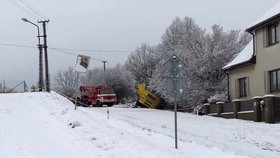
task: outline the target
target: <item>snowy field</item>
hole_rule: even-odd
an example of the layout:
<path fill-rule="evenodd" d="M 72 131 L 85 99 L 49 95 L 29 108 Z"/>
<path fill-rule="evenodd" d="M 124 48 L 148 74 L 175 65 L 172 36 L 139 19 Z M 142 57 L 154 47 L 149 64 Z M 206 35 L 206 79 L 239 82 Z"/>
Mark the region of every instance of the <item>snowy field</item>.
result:
<path fill-rule="evenodd" d="M 174 113 L 160 110 L 122 108 L 125 106 L 116 106 L 109 108 L 105 107 L 101 108 L 84 108 L 80 107 L 74 112 L 74 105 L 66 99 L 55 93 L 26 93 L 22 94 L 0 94 L 0 158 L 97 158 L 132 158 L 218 158 L 280 158 L 280 124 L 275 124 L 255 123 L 255 122 L 236 120 L 229 120 L 205 116 L 199 116 L 183 113 L 178 113 L 178 145 L 179 149 L 174 149 Z M 108 120 L 107 113 L 108 109 L 110 114 Z M 72 128 L 73 125 L 77 127 Z"/>

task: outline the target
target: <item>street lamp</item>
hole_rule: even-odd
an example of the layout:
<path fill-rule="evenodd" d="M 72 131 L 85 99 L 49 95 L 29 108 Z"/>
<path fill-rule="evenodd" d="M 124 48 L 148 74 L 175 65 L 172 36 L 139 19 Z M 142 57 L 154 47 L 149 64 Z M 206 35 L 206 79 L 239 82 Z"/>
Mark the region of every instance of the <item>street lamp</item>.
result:
<path fill-rule="evenodd" d="M 40 36 L 41 38 L 40 33 L 39 26 L 25 18 L 22 18 L 22 21 L 25 22 L 29 23 L 37 27 L 38 31 L 38 41 L 39 57 L 39 91 L 42 91 L 43 89 L 43 67 L 42 52 L 42 45 L 40 43 Z"/>

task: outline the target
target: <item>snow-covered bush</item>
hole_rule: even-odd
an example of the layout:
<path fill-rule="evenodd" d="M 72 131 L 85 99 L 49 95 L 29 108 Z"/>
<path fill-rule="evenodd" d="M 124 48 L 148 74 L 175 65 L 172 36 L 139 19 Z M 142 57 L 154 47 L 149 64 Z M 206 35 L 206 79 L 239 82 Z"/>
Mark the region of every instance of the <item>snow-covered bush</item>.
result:
<path fill-rule="evenodd" d="M 214 104 L 214 103 L 222 101 L 222 102 L 226 102 L 227 98 L 227 97 L 226 93 L 219 93 L 221 94 L 216 94 L 212 96 L 211 96 L 207 99 L 208 103 Z"/>

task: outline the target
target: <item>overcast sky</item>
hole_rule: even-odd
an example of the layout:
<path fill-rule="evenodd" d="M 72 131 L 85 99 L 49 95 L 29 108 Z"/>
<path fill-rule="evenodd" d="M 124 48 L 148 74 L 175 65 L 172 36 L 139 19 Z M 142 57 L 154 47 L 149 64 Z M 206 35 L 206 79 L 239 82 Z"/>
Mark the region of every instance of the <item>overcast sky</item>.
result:
<path fill-rule="evenodd" d="M 185 16 L 193 17 L 198 25 L 208 30 L 214 24 L 218 24 L 224 27 L 225 30 L 236 29 L 240 29 L 244 30 L 264 13 L 276 4 L 279 0 L 181 0 L 39 0 L 0 0 L 0 80 L 19 82 L 22 80 L 27 80 L 29 85 L 34 84 L 38 81 L 38 51 L 36 47 L 37 43 L 37 31 L 36 27 L 28 23 L 24 23 L 21 18 L 26 18 L 35 23 L 39 20 L 49 19 L 50 21 L 47 26 L 48 42 L 49 47 L 56 48 L 87 50 L 101 50 L 99 51 L 76 51 L 71 53 L 90 55 L 93 60 L 91 61 L 90 68 L 97 67 L 102 67 L 101 59 L 108 61 L 107 66 L 112 67 L 118 63 L 122 64 L 125 62 L 129 52 L 117 52 L 120 51 L 131 51 L 143 43 L 147 43 L 151 45 L 155 45 L 159 43 L 165 30 L 176 16 L 182 18 Z M 63 52 L 56 51 L 49 49 L 49 54 L 50 76 L 54 75 L 59 70 L 64 70 L 70 66 L 74 66 L 76 60 L 76 56 Z M 30 4 L 37 10 L 37 14 L 23 8 L 24 4 Z M 9 47 L 2 44 L 12 44 L 28 46 L 33 46 L 36 48 Z M 101 52 L 103 51 L 116 51 L 114 52 Z"/>

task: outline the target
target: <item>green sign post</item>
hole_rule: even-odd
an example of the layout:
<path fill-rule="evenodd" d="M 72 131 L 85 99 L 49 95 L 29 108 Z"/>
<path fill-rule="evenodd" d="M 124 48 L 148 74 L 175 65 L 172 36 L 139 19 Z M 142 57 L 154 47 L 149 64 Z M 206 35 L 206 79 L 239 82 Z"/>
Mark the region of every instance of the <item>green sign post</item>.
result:
<path fill-rule="evenodd" d="M 167 71 L 173 76 L 171 77 L 167 77 L 167 84 L 166 82 L 167 88 L 167 92 L 172 95 L 173 95 L 174 99 L 174 111 L 175 129 L 175 149 L 178 149 L 177 126 L 177 96 L 181 91 L 182 93 L 183 82 L 183 78 L 181 77 L 176 77 L 185 66 L 185 64 L 175 55 L 174 55 L 166 61 L 163 66 L 164 66 Z"/>

